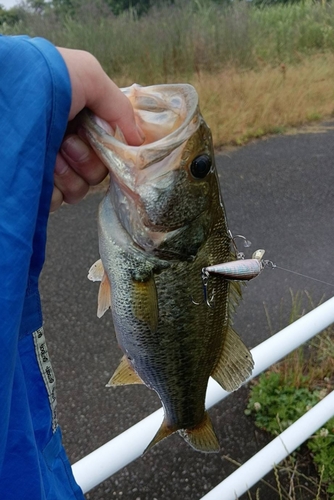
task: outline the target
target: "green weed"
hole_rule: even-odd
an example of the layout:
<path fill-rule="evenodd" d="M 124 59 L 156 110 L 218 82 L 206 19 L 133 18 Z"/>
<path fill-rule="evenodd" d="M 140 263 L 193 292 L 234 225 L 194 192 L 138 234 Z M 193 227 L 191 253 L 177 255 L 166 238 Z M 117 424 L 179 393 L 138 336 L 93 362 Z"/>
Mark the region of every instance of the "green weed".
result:
<path fill-rule="evenodd" d="M 313 455 L 313 460 L 320 472 L 322 469 L 322 477 L 324 482 L 327 483 L 327 492 L 334 495 L 334 418 L 330 419 L 326 425 L 315 434 L 312 438 L 308 440 L 307 445 Z"/>
<path fill-rule="evenodd" d="M 247 415 L 254 414 L 255 422 L 257 426 L 273 434 L 277 435 L 288 427 L 305 413 L 309 409 L 315 405 L 321 398 L 319 391 L 311 391 L 306 387 L 295 388 L 292 384 L 287 383 L 283 376 L 279 372 L 269 371 L 261 375 L 252 389 L 247 408 L 245 412 Z M 291 380 L 293 375 L 291 373 Z"/>
<path fill-rule="evenodd" d="M 311 341 L 298 349 L 257 378 L 251 386 L 249 401 L 245 413 L 252 416 L 257 426 L 276 436 L 287 428 L 307 411 L 315 405 L 333 389 L 334 383 L 334 328 L 330 327 Z M 334 498 L 330 495 L 334 494 L 334 417 L 328 423 L 306 442 L 306 446 L 311 451 L 310 455 L 319 473 L 317 498 Z M 302 302 L 302 294 L 292 295 L 291 323 L 301 315 Z M 290 456 L 290 461 L 299 461 L 298 452 Z M 300 474 L 297 468 L 294 475 Z M 302 497 L 289 497 L 294 499 Z M 309 295 L 307 299 L 311 302 Z"/>

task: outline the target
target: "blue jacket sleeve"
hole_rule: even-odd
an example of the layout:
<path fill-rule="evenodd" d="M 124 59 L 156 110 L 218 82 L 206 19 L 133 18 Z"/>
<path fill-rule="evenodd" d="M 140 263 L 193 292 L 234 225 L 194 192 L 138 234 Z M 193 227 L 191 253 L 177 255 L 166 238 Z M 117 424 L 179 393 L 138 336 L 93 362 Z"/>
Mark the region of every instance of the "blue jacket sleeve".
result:
<path fill-rule="evenodd" d="M 31 39 L 27 37 L 10 37 L 0 36 L 0 255 L 0 274 L 1 278 L 0 295 L 0 409 L 0 471 L 6 442 L 6 429 L 8 425 L 11 402 L 11 394 L 19 336 L 27 334 L 40 326 L 42 321 L 40 307 L 29 307 L 29 302 L 39 303 L 38 288 L 38 279 L 44 260 L 47 221 L 53 186 L 53 172 L 56 155 L 66 128 L 71 99 L 70 81 L 66 66 L 61 56 L 52 44 L 43 39 Z"/>

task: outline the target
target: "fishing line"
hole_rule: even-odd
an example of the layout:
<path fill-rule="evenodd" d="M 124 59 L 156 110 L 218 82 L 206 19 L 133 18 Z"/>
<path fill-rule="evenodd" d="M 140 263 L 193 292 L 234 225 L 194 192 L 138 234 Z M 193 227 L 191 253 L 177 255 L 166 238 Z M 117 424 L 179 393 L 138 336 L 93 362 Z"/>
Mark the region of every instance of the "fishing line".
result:
<path fill-rule="evenodd" d="M 334 284 L 316 278 L 288 269 L 282 267 L 277 265 L 270 261 L 266 260 L 267 261 L 263 261 L 263 262 L 266 267 L 270 267 L 272 269 L 279 269 L 296 275 L 324 284 L 329 286 L 334 287 Z"/>
<path fill-rule="evenodd" d="M 240 252 L 237 253 L 238 259 L 236 260 L 202 268 L 203 301 L 208 307 L 213 308 L 214 306 L 213 301 L 215 292 L 213 290 L 211 298 L 208 297 L 208 282 L 210 275 L 218 275 L 227 280 L 238 281 L 248 281 L 258 276 L 266 268 L 279 269 L 289 273 L 333 287 L 334 287 L 334 284 L 283 267 L 277 265 L 269 260 L 263 260 L 262 257 L 265 251 L 260 249 L 255 251 L 251 259 L 244 259 L 244 254 Z M 190 299 L 193 304 L 198 306 L 201 303 L 193 301 L 195 300 L 190 295 Z"/>
<path fill-rule="evenodd" d="M 263 250 L 259 250 L 255 252 L 254 251 L 252 259 L 258 259 L 262 264 L 262 270 L 266 267 L 273 269 L 279 269 L 292 274 L 320 283 L 324 284 L 331 287 L 334 287 L 334 283 L 330 283 L 311 276 L 309 276 L 299 272 L 279 266 L 271 261 L 269 260 L 262 260 L 262 255 L 266 252 Z M 234 248 L 237 254 L 237 260 L 244 260 L 244 253 L 238 251 L 237 245 L 234 238 L 239 238 L 243 240 L 243 247 L 249 247 L 253 244 L 244 236 L 240 234 L 233 236 L 230 230 L 229 233 L 230 237 Z M 256 275 L 260 274 L 261 270 L 256 274 L 256 273 L 251 277 L 256 277 Z M 237 273 L 234 278 L 237 280 Z M 255 255 L 259 252 L 259 255 Z"/>

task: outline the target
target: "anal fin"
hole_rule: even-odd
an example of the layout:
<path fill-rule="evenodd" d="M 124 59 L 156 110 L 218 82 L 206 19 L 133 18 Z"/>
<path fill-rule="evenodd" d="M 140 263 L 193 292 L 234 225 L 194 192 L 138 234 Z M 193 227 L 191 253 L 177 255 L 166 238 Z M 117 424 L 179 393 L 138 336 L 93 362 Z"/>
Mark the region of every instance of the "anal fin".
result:
<path fill-rule="evenodd" d="M 229 326 L 226 336 L 221 354 L 217 364 L 214 369 L 211 375 L 221 386 L 224 390 L 231 392 L 239 388 L 244 381 L 251 375 L 254 366 L 254 362 L 251 353 L 234 330 Z"/>
<path fill-rule="evenodd" d="M 139 376 L 135 371 L 125 356 L 123 356 L 120 363 L 118 367 L 115 371 L 113 375 L 106 386 L 111 387 L 124 385 L 139 384 L 143 384 L 143 382 Z"/>

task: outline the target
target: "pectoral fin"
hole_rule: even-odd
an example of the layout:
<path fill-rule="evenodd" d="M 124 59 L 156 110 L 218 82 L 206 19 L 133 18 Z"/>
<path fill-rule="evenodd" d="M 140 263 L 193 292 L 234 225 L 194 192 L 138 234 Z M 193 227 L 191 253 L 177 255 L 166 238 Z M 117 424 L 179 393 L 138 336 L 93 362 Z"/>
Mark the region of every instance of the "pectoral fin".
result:
<path fill-rule="evenodd" d="M 158 321 L 158 298 L 153 272 L 148 279 L 144 281 L 139 281 L 133 280 L 132 299 L 132 306 L 133 312 L 136 318 L 148 324 L 150 329 L 153 333 L 157 331 Z"/>
<path fill-rule="evenodd" d="M 120 363 L 118 367 L 111 378 L 106 387 L 111 387 L 123 385 L 139 384 L 143 384 L 142 380 L 134 370 L 125 356 L 123 356 Z"/>
<path fill-rule="evenodd" d="M 95 282 L 96 281 L 101 281 L 103 277 L 104 273 L 104 268 L 101 259 L 99 259 L 93 264 L 89 270 L 88 275 L 88 279 Z"/>
<path fill-rule="evenodd" d="M 214 380 L 220 384 L 222 388 L 230 392 L 238 389 L 243 382 L 251 375 L 254 366 L 254 362 L 251 354 L 238 335 L 231 327 L 229 327 L 223 347 L 220 358 L 211 375 L 214 379 Z"/>

